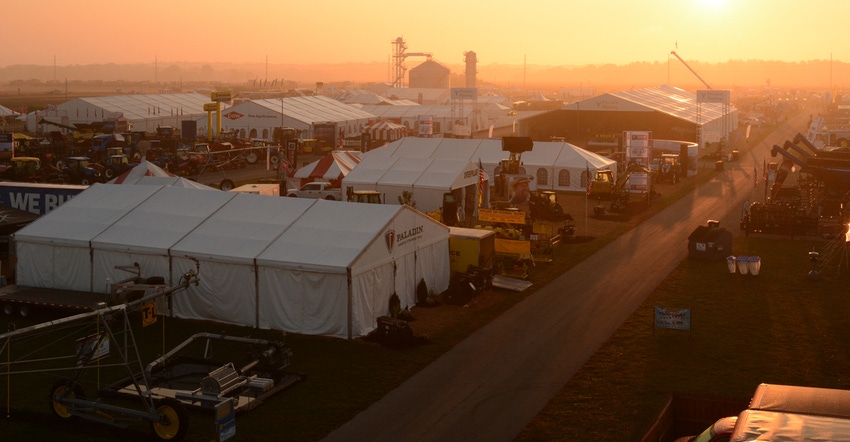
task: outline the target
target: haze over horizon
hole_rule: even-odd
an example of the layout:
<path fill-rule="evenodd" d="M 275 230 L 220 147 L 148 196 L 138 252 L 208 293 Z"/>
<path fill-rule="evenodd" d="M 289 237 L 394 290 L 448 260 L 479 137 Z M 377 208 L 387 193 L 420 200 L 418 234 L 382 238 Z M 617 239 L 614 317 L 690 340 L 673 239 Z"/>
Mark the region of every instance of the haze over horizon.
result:
<path fill-rule="evenodd" d="M 392 53 L 391 42 L 400 37 L 407 41 L 408 53 L 429 53 L 442 64 L 462 63 L 466 51 L 474 51 L 482 64 L 565 66 L 666 62 L 671 50 L 685 58 L 711 64 L 733 60 L 764 60 L 794 62 L 814 60 L 850 61 L 850 48 L 846 43 L 846 17 L 850 15 L 850 2 L 823 0 L 796 3 L 789 0 L 646 0 L 639 2 L 621 0 L 577 1 L 531 0 L 519 6 L 512 2 L 456 2 L 437 0 L 425 4 L 382 0 L 370 0 L 356 6 L 344 0 L 318 0 L 314 2 L 281 2 L 274 0 L 247 0 L 237 4 L 218 0 L 151 0 L 132 8 L 110 0 L 85 0 L 78 2 L 43 0 L 36 7 L 23 1 L 4 4 L 4 32 L 9 38 L 0 61 L 0 67 L 23 64 L 64 66 L 111 63 L 263 63 L 303 65 L 333 63 L 387 63 Z"/>
<path fill-rule="evenodd" d="M 674 50 L 708 82 L 720 88 L 739 86 L 841 87 L 850 74 L 850 46 L 843 44 L 850 2 L 827 0 L 796 2 L 788 0 L 647 0 L 640 2 L 621 0 L 579 1 L 531 0 L 522 4 L 500 1 L 486 3 L 437 0 L 424 4 L 370 0 L 356 6 L 342 0 L 288 3 L 271 0 L 247 0 L 238 4 L 216 0 L 149 1 L 133 9 L 109 0 L 42 0 L 37 7 L 19 1 L 4 5 L 4 32 L 10 37 L 0 60 L 0 80 L 85 81 L 89 79 L 160 82 L 194 81 L 246 82 L 277 79 L 304 82 L 390 82 L 394 40 L 401 37 L 407 44 L 407 69 L 425 61 L 424 52 L 456 74 L 463 75 L 465 52 L 476 52 L 479 81 L 523 87 L 542 84 L 557 84 L 563 87 L 596 86 L 617 82 L 617 87 L 668 84 L 694 89 L 704 85 L 670 54 Z"/>

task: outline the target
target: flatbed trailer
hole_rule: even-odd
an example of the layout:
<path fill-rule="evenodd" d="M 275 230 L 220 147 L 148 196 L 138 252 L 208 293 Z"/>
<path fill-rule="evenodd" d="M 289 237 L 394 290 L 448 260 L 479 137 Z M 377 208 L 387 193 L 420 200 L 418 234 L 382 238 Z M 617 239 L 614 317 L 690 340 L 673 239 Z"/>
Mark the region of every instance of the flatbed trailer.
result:
<path fill-rule="evenodd" d="M 101 293 L 95 293 L 58 289 L 43 288 L 26 286 L 19 286 L 13 284 L 0 288 L 0 303 L 5 314 L 10 315 L 17 314 L 21 316 L 28 316 L 36 308 L 46 308 L 71 310 L 82 312 L 95 310 L 98 303 L 108 303 L 110 295 Z"/>
<path fill-rule="evenodd" d="M 99 293 L 61 289 L 26 286 L 13 284 L 0 287 L 0 306 L 5 314 L 10 315 L 16 314 L 25 317 L 32 313 L 35 308 L 43 308 L 69 310 L 76 313 L 92 311 L 107 306 L 120 304 L 140 298 L 145 295 L 148 290 L 161 290 L 167 287 L 162 277 L 142 278 L 138 263 L 130 266 L 116 266 L 117 269 L 129 272 L 136 276 L 109 284 L 109 293 Z"/>

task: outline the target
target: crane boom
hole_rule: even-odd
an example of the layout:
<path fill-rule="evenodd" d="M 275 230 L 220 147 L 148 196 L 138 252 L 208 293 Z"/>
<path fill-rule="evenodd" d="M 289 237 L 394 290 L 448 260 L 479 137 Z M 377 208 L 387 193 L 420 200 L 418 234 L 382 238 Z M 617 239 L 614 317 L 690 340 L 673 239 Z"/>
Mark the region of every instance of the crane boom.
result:
<path fill-rule="evenodd" d="M 678 59 L 705 85 L 708 90 L 712 89 L 710 85 L 693 69 L 674 51 L 671 51 L 671 54 L 675 56 Z"/>

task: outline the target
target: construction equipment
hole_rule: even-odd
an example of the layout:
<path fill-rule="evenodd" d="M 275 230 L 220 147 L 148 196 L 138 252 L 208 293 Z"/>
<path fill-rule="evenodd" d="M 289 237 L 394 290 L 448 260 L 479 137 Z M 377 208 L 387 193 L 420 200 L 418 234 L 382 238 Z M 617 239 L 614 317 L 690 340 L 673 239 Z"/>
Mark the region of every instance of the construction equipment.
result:
<path fill-rule="evenodd" d="M 681 62 L 685 65 L 685 67 L 689 70 L 705 85 L 707 89 L 712 89 L 710 85 L 701 77 L 700 77 L 698 73 L 687 64 L 675 51 L 671 51 L 671 55 L 675 56 Z"/>
<path fill-rule="evenodd" d="M 619 176 L 615 182 L 613 178 L 613 172 L 609 170 L 598 170 L 591 185 L 591 194 L 600 199 L 607 197 L 611 199 L 610 210 L 617 212 L 624 211 L 634 196 L 648 204 L 655 195 L 652 183 L 652 175 L 650 170 L 637 164 L 633 163 L 628 165 L 624 173 Z"/>
<path fill-rule="evenodd" d="M 658 159 L 658 169 L 654 171 L 655 180 L 659 183 L 677 184 L 681 178 L 681 166 L 679 154 L 663 154 Z"/>

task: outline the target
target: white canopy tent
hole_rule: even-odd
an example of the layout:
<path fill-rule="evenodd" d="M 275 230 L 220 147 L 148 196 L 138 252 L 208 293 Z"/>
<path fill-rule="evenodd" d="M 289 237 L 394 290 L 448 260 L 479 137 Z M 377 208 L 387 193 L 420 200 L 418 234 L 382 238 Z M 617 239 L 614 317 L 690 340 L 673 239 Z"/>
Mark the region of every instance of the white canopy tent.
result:
<path fill-rule="evenodd" d="M 366 335 L 377 326 L 377 317 L 388 314 L 389 299 L 395 292 L 404 308 L 415 305 L 415 287 L 421 279 L 436 293 L 446 289 L 449 281 L 448 228 L 407 206 L 377 205 L 286 198 L 165 186 L 111 186 L 98 184 L 16 233 L 18 283 L 24 285 L 105 293 L 108 280 L 115 281 L 129 276 L 114 267 L 139 263 L 144 276 L 164 276 L 167 284 L 176 284 L 184 273 L 200 262 L 201 284 L 174 298 L 174 314 L 179 317 L 211 320 L 298 333 L 352 338 Z"/>
<path fill-rule="evenodd" d="M 404 192 L 410 192 L 418 210 L 425 212 L 434 211 L 442 207 L 444 193 L 455 191 L 460 192 L 476 192 L 479 178 L 479 167 L 470 161 L 461 159 L 436 158 L 392 157 L 375 155 L 364 158 L 342 181 L 342 187 L 346 190 L 349 186 L 355 190 L 375 190 L 384 193 L 387 203 L 397 203 Z"/>
<path fill-rule="evenodd" d="M 586 170 L 594 171 L 604 169 L 617 170 L 617 161 L 564 142 L 540 142 L 534 141 L 532 150 L 521 154 L 523 172 L 535 176 L 537 188 L 568 191 L 586 191 Z M 502 150 L 502 140 L 493 139 L 414 138 L 407 137 L 366 153 L 361 164 L 373 156 L 428 158 L 450 158 L 471 161 L 476 165 L 481 164 L 488 176 L 495 177 L 500 161 L 509 157 L 509 152 Z"/>

